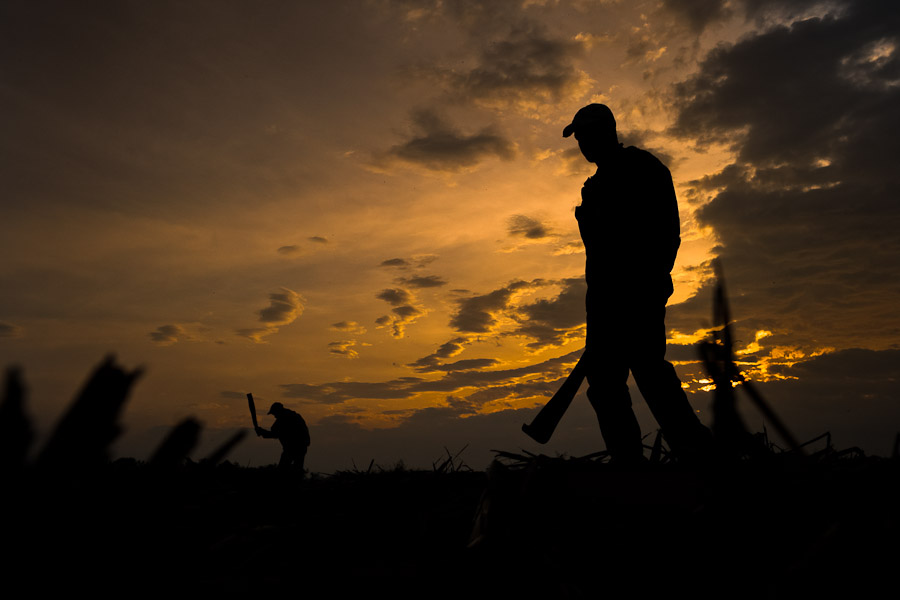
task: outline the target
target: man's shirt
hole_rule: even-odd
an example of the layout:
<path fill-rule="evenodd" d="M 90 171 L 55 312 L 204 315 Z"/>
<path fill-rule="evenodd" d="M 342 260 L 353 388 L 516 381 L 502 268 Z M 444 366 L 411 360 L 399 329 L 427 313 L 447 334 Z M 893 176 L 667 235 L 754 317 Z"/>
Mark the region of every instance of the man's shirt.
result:
<path fill-rule="evenodd" d="M 575 212 L 586 251 L 586 281 L 595 301 L 666 300 L 673 292 L 671 273 L 680 243 L 680 224 L 676 197 L 670 171 L 650 153 L 632 146 L 618 150 L 611 159 L 598 166 L 597 172 L 586 181 L 582 189 L 582 203 Z"/>

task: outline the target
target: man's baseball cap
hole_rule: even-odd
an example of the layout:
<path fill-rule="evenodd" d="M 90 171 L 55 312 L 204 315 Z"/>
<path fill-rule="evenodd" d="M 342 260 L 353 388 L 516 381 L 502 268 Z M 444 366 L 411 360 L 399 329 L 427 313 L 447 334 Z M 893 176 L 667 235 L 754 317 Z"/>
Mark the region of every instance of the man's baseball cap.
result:
<path fill-rule="evenodd" d="M 563 137 L 569 137 L 577 130 L 581 130 L 588 127 L 594 128 L 607 129 L 615 132 L 616 126 L 616 122 L 611 110 L 605 105 L 596 103 L 592 103 L 578 110 L 571 123 L 564 128 L 563 133 Z"/>
<path fill-rule="evenodd" d="M 283 404 L 279 402 L 274 402 L 271 406 L 268 412 L 269 415 L 273 414 L 277 411 L 279 411 L 283 409 Z"/>

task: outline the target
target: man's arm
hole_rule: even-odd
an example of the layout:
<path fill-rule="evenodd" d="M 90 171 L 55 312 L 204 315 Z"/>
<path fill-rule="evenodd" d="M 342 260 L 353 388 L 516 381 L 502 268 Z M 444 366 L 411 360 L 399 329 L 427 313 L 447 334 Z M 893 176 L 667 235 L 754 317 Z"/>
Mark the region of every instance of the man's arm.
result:
<path fill-rule="evenodd" d="M 264 429 L 260 427 L 255 427 L 255 431 L 258 436 L 265 438 L 274 438 L 278 436 L 269 430 Z"/>
<path fill-rule="evenodd" d="M 666 298 L 675 292 L 671 275 L 681 242 L 680 233 L 680 220 L 676 195 L 672 178 L 669 169 L 660 162 L 658 166 L 658 174 L 653 178 L 654 186 L 653 195 L 657 197 L 655 225 L 653 233 L 655 240 L 653 244 L 654 250 L 654 255 L 651 260 L 652 268 L 659 273 L 660 283 L 663 287 Z"/>

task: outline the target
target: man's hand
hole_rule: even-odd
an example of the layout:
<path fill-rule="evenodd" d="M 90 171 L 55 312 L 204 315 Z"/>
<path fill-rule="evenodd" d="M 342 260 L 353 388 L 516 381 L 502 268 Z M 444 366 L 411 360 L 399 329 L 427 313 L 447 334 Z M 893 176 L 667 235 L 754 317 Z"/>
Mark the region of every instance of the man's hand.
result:
<path fill-rule="evenodd" d="M 255 426 L 255 431 L 258 437 L 263 437 L 266 430 L 258 426 L 256 428 Z"/>

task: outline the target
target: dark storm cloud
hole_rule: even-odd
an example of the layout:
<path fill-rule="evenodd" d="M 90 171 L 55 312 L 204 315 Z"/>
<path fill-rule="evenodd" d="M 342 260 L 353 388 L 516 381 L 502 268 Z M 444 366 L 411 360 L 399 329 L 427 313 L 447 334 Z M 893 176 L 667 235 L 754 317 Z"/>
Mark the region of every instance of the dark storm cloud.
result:
<path fill-rule="evenodd" d="M 514 144 L 490 127 L 486 127 L 475 133 L 470 134 L 464 133 L 446 122 L 431 110 L 422 110 L 412 113 L 414 132 L 408 140 L 391 148 L 385 153 L 374 158 L 372 166 L 378 168 L 400 162 L 424 167 L 432 171 L 447 172 L 455 172 L 473 166 L 490 157 L 512 160 L 516 153 Z"/>
<path fill-rule="evenodd" d="M 892 83 L 898 76 L 897 55 L 893 53 L 881 60 L 868 60 L 879 41 L 897 41 L 897 9 L 890 3 L 866 2 L 853 5 L 845 16 L 810 19 L 774 29 L 731 46 L 722 46 L 710 52 L 697 75 L 677 87 L 678 115 L 674 131 L 706 142 L 735 140 L 741 161 L 759 165 L 783 165 L 808 166 L 816 159 L 859 143 L 860 133 L 874 134 L 886 104 L 898 93 Z M 865 152 L 862 162 L 867 162 L 873 152 Z M 862 81 L 853 81 L 853 75 L 864 77 Z M 850 140 L 841 140 L 844 135 L 852 136 Z"/>
<path fill-rule="evenodd" d="M 288 245 L 277 248 L 277 253 L 287 255 L 298 253 L 300 250 L 299 246 L 295 245 Z"/>
<path fill-rule="evenodd" d="M 396 280 L 399 283 L 403 283 L 416 288 L 426 288 L 439 287 L 447 284 L 447 282 L 440 277 L 435 275 L 430 275 L 426 276 L 417 276 L 406 278 L 400 278 Z"/>
<path fill-rule="evenodd" d="M 900 153 L 900 84 L 900 13 L 893 2 L 844 3 L 834 16 L 812 18 L 777 27 L 710 52 L 696 75 L 676 87 L 678 114 L 673 131 L 703 144 L 723 141 L 733 145 L 738 160 L 719 174 L 695 183 L 695 194 L 713 197 L 696 215 L 701 224 L 714 227 L 735 313 L 749 329 L 758 327 L 793 333 L 799 345 L 888 347 L 900 337 L 900 324 L 894 307 L 900 304 L 900 204 L 900 173 L 895 166 Z M 708 315 L 708 298 L 698 298 L 673 309 L 674 321 L 682 311 Z"/>
<path fill-rule="evenodd" d="M 481 389 L 507 385 L 524 376 L 540 375 L 554 381 L 567 373 L 567 369 L 577 360 L 581 350 L 525 367 L 492 371 L 474 370 L 460 370 L 452 371 L 435 380 L 429 380 L 417 377 L 405 377 L 383 382 L 365 382 L 343 381 L 317 385 L 305 384 L 282 384 L 283 396 L 290 398 L 298 398 L 326 404 L 342 403 L 353 399 L 401 399 L 425 392 L 441 392 L 458 394 L 460 390 L 472 388 Z"/>
<path fill-rule="evenodd" d="M 184 336 L 185 332 L 183 328 L 176 324 L 171 325 L 165 325 L 158 327 L 156 331 L 150 333 L 149 335 L 152 341 L 159 344 L 166 345 L 172 344 L 178 341 Z"/>
<path fill-rule="evenodd" d="M 529 239 L 541 239 L 546 238 L 552 235 L 549 229 L 546 225 L 535 219 L 524 215 L 517 214 L 508 218 L 507 225 L 508 233 L 512 236 L 517 236 Z"/>
<path fill-rule="evenodd" d="M 320 244 L 325 244 L 329 243 L 329 239 L 319 236 L 313 236 L 308 238 L 309 241 Z"/>

